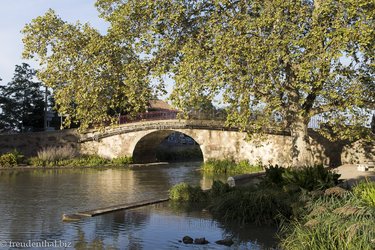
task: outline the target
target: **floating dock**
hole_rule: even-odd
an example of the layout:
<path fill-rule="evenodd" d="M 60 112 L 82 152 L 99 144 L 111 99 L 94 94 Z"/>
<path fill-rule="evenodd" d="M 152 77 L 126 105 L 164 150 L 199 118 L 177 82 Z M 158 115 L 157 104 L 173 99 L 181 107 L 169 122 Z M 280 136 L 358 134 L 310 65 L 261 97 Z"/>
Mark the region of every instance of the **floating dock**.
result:
<path fill-rule="evenodd" d="M 160 198 L 162 199 L 147 200 L 134 202 L 123 204 L 108 207 L 91 210 L 84 211 L 78 212 L 74 214 L 63 214 L 62 220 L 65 221 L 77 221 L 85 217 L 92 217 L 100 215 L 117 211 L 130 209 L 159 203 L 169 201 L 169 198 Z"/>

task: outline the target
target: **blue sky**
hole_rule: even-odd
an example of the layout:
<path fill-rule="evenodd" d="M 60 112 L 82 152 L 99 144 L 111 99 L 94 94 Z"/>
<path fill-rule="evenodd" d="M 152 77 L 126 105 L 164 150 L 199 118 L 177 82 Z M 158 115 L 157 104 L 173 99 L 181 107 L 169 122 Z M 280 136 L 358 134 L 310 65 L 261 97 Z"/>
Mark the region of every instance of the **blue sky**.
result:
<path fill-rule="evenodd" d="M 50 8 L 54 10 L 63 20 L 74 23 L 78 21 L 85 23 L 87 22 L 100 31 L 104 33 L 108 26 L 106 22 L 98 17 L 98 13 L 95 7 L 95 0 L 0 0 L 0 76 L 1 80 L 0 85 L 4 85 L 12 80 L 15 65 L 19 65 L 23 62 L 29 63 L 34 68 L 39 67 L 36 61 L 29 61 L 22 59 L 22 53 L 23 47 L 21 31 L 26 24 L 31 22 L 36 17 L 44 14 Z M 168 94 L 169 93 L 171 92 L 173 81 L 169 79 L 166 80 Z M 169 95 L 161 96 L 163 100 Z"/>
<path fill-rule="evenodd" d="M 56 11 L 57 14 L 64 20 L 71 22 L 75 22 L 78 20 L 83 23 L 89 22 L 92 26 L 104 32 L 106 28 L 106 23 L 98 17 L 98 13 L 94 5 L 95 0 L 0 0 L 0 76 L 3 80 L 0 84 L 7 84 L 12 78 L 16 64 L 18 65 L 24 62 L 29 63 L 32 67 L 36 68 L 38 64 L 33 61 L 27 61 L 22 59 L 22 52 L 23 48 L 21 31 L 25 24 L 29 23 L 32 19 L 45 13 L 50 8 Z"/>

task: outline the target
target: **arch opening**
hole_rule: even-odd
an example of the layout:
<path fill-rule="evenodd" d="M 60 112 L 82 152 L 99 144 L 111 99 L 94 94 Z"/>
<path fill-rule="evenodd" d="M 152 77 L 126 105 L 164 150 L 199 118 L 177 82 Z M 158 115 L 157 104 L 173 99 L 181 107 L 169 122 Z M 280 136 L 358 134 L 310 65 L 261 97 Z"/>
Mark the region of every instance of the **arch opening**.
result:
<path fill-rule="evenodd" d="M 198 161 L 203 161 L 203 154 L 199 144 L 191 137 L 183 133 L 177 131 L 169 130 L 160 130 L 148 134 L 139 140 L 134 149 L 133 154 L 133 159 L 134 163 L 141 163 L 164 162 L 175 162 Z"/>

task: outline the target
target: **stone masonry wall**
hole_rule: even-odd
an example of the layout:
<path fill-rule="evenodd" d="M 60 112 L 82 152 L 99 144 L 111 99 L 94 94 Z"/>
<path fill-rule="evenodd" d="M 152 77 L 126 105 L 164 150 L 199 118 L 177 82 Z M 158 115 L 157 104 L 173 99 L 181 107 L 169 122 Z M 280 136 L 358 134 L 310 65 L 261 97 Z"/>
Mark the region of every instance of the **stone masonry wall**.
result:
<path fill-rule="evenodd" d="M 85 154 L 96 154 L 108 158 L 123 156 L 132 156 L 137 149 L 142 155 L 145 150 L 156 148 L 150 144 L 160 143 L 160 138 L 174 131 L 179 131 L 193 138 L 200 146 L 205 161 L 211 158 L 219 159 L 232 158 L 239 160 L 247 160 L 254 164 L 258 163 L 287 166 L 291 164 L 290 150 L 292 141 L 290 136 L 273 134 L 267 135 L 264 140 L 246 140 L 246 133 L 215 128 L 216 129 L 200 128 L 204 123 L 193 124 L 190 120 L 186 129 L 182 121 L 173 121 L 176 126 L 169 122 L 152 123 L 148 130 L 147 124 L 141 124 L 142 128 L 133 123 L 124 131 L 117 127 L 114 134 L 112 129 L 107 130 L 110 134 L 103 136 L 98 132 L 91 132 L 83 135 L 74 130 L 68 130 L 8 135 L 0 135 L 0 154 L 16 149 L 27 156 L 36 155 L 37 151 L 48 146 L 60 146 L 69 145 L 76 148 Z M 352 143 L 344 142 L 332 143 L 313 131 L 310 131 L 311 141 L 311 147 L 315 163 L 330 166 L 336 166 L 349 163 L 358 163 L 375 160 L 375 143 L 359 141 Z"/>
<path fill-rule="evenodd" d="M 45 132 L 41 132 L 18 134 L 13 134 L 5 135 L 7 134 L 0 135 L 0 154 L 6 153 L 12 151 L 16 149 L 27 157 L 36 155 L 39 150 L 46 147 L 53 146 L 62 146 L 69 145 L 79 150 L 79 135 L 76 130 L 72 130 L 67 130 Z"/>

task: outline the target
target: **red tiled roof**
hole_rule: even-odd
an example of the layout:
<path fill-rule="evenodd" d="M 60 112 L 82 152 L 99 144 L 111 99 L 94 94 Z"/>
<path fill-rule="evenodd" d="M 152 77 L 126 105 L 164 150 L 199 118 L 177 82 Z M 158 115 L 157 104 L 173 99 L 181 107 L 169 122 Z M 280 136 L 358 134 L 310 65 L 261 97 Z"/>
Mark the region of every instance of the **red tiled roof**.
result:
<path fill-rule="evenodd" d="M 176 110 L 173 107 L 166 102 L 161 100 L 150 100 L 149 103 L 149 107 L 147 108 L 152 109 L 169 110 Z"/>

